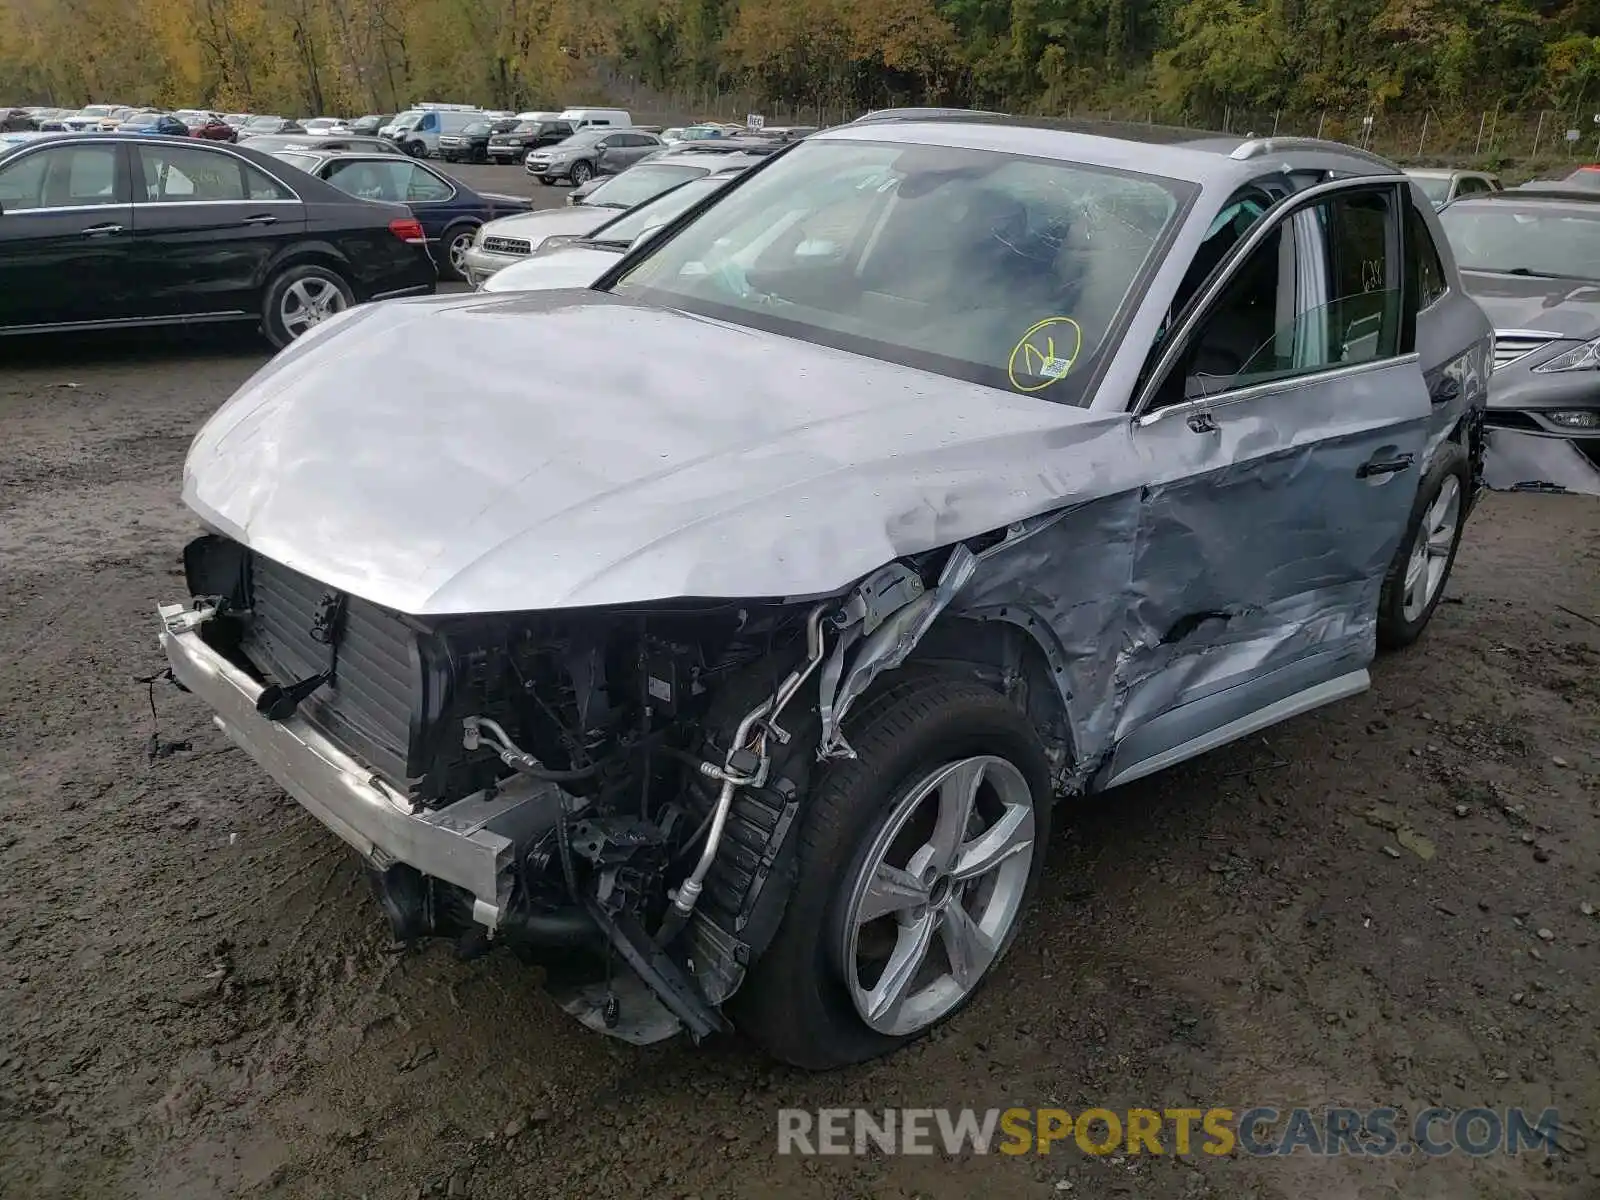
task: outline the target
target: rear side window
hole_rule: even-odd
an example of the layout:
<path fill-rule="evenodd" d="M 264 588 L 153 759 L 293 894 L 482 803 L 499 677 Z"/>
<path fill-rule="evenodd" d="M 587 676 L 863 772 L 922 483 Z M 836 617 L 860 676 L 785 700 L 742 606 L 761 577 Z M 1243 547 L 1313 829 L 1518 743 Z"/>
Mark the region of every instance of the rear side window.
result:
<path fill-rule="evenodd" d="M 1406 205 L 1406 229 L 1407 309 L 1412 312 L 1425 310 L 1442 297 L 1447 289 L 1446 278 L 1441 259 L 1427 223 L 1413 202 Z"/>

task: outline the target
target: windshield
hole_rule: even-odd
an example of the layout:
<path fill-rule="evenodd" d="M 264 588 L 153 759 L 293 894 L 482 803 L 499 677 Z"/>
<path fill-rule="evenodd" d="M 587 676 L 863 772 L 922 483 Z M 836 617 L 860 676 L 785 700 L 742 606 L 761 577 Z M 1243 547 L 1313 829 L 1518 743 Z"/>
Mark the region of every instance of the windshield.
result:
<path fill-rule="evenodd" d="M 412 110 L 397 115 L 393 123 L 393 127 L 399 130 L 408 130 L 414 128 L 420 121 L 424 114 L 420 111 Z"/>
<path fill-rule="evenodd" d="M 606 243 L 631 244 L 636 238 L 673 220 L 701 200 L 725 186 L 734 177 L 725 175 L 694 179 L 641 204 L 592 233 L 587 240 Z"/>
<path fill-rule="evenodd" d="M 583 200 L 584 204 L 615 208 L 631 208 L 689 180 L 700 178 L 709 173 L 707 169 L 701 167 L 641 163 L 598 186 Z"/>
<path fill-rule="evenodd" d="M 247 127 L 276 128 L 282 123 L 283 119 L 278 117 L 268 116 L 258 116 L 250 119 L 246 124 Z"/>
<path fill-rule="evenodd" d="M 591 145 L 607 136 L 612 130 L 605 128 L 594 128 L 576 132 L 558 143 L 554 149 L 561 150 Z"/>
<path fill-rule="evenodd" d="M 81 110 L 80 115 L 94 117 L 104 117 L 110 115 L 117 110 L 115 106 L 103 105 L 90 105 Z"/>
<path fill-rule="evenodd" d="M 1461 269 L 1600 280 L 1600 210 L 1590 211 L 1590 206 L 1582 202 L 1562 206 L 1523 205 L 1499 200 L 1477 204 L 1455 203 L 1441 211 L 1440 220 Z"/>
<path fill-rule="evenodd" d="M 1061 402 L 1087 403 L 1086 387 L 1130 294 L 1150 269 L 1159 243 L 1195 189 L 1187 183 L 1078 164 L 1017 157 L 990 151 L 839 140 L 801 143 L 712 206 L 631 269 L 615 287 L 618 294 Z"/>
<path fill-rule="evenodd" d="M 1450 177 L 1428 176 L 1412 174 L 1411 179 L 1420 189 L 1428 200 L 1436 205 L 1442 203 L 1448 198 L 1450 189 Z"/>

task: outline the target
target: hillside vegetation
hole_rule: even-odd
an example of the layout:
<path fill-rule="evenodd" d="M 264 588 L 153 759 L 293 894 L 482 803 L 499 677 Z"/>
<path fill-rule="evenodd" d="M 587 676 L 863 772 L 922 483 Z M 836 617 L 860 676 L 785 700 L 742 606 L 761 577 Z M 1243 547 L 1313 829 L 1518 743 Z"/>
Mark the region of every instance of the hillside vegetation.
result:
<path fill-rule="evenodd" d="M 592 84 L 599 68 L 676 95 L 736 91 L 753 98 L 839 109 L 895 103 L 954 103 L 1046 112 L 1112 108 L 1213 125 L 1228 110 L 1257 112 L 1550 110 L 1587 128 L 1600 102 L 1600 0 L 632 0 L 0 0 L 0 102 L 111 100 L 304 113 L 395 109 L 419 98 L 473 101 L 514 110 L 558 102 Z"/>

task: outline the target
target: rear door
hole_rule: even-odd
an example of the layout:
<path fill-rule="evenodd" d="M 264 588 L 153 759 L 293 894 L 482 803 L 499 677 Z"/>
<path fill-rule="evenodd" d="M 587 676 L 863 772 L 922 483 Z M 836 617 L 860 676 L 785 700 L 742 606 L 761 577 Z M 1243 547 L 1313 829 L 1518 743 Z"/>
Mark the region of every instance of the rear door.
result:
<path fill-rule="evenodd" d="M 1181 320 L 1142 392 L 1131 434 L 1152 478 L 1133 567 L 1138 623 L 1150 636 L 1126 652 L 1119 667 L 1127 695 L 1106 780 L 1119 783 L 1250 731 L 1267 714 L 1286 715 L 1364 688 L 1375 641 L 1377 599 L 1419 486 L 1433 405 L 1406 325 L 1401 227 L 1409 184 L 1367 181 L 1310 188 L 1251 229 Z"/>
<path fill-rule="evenodd" d="M 170 145 L 145 143 L 134 146 L 134 262 L 151 308 L 159 315 L 214 316 L 255 312 L 267 263 L 281 244 L 304 234 L 306 214 L 298 197 L 286 184 L 235 154 L 219 148 L 176 142 Z"/>
<path fill-rule="evenodd" d="M 320 172 L 320 177 L 340 190 L 361 199 L 407 205 L 422 225 L 431 247 L 444 230 L 459 214 L 456 203 L 457 190 L 445 177 L 408 158 L 386 156 L 382 158 L 351 158 L 330 160 Z"/>
<path fill-rule="evenodd" d="M 0 167 L 0 328 L 10 329 L 128 319 L 148 315 L 136 290 L 132 261 L 132 228 L 127 147 L 109 143 L 40 146 L 11 156 Z"/>

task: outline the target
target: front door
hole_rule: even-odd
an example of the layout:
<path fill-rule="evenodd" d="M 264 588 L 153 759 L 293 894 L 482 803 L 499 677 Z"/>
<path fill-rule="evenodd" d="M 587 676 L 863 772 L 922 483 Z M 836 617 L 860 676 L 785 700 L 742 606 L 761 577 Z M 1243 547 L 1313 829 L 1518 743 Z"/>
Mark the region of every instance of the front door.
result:
<path fill-rule="evenodd" d="M 1270 711 L 1296 710 L 1361 689 L 1374 651 L 1378 593 L 1404 530 L 1419 481 L 1432 407 L 1415 352 L 1403 352 L 1401 239 L 1402 191 L 1394 184 L 1335 184 L 1313 189 L 1258 226 L 1235 250 L 1218 282 L 1204 291 L 1152 373 L 1131 433 L 1153 484 L 1146 498 L 1133 568 L 1135 626 L 1143 635 L 1121 658 L 1118 687 L 1126 694 L 1108 783 L 1147 773 Z"/>
<path fill-rule="evenodd" d="M 132 220 L 125 147 L 107 143 L 45 145 L 10 157 L 0 168 L 0 330 L 121 320 L 145 315 L 135 297 L 135 279 L 131 269 Z"/>
<path fill-rule="evenodd" d="M 291 190 L 243 158 L 218 148 L 175 142 L 170 145 L 141 144 L 135 148 L 134 263 L 153 315 L 216 316 L 256 312 L 260 284 L 277 245 L 302 233 L 305 222 L 303 206 Z"/>

